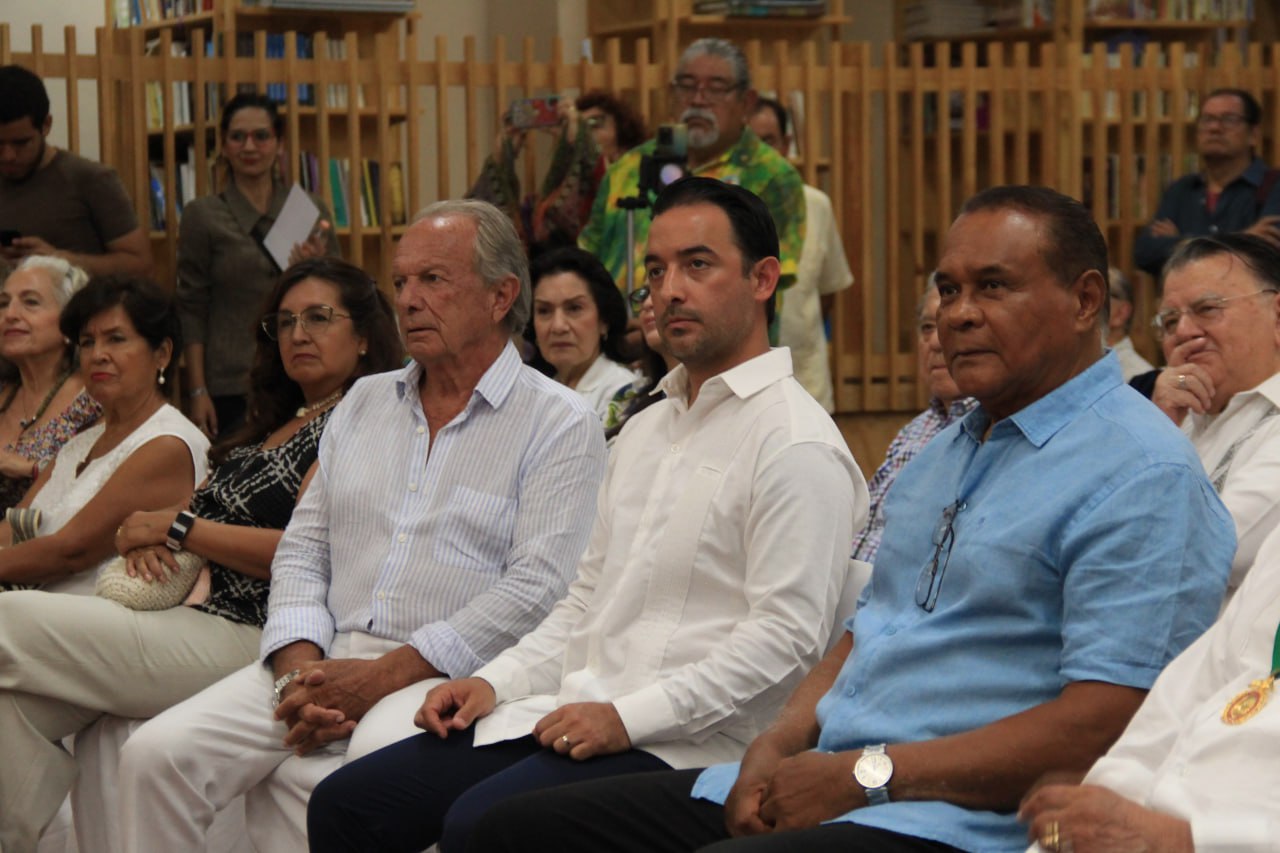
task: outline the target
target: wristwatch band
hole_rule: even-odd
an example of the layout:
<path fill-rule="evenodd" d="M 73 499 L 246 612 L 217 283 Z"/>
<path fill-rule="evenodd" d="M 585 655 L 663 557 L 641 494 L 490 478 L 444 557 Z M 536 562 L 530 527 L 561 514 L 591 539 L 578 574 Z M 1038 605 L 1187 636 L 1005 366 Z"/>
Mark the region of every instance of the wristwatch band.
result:
<path fill-rule="evenodd" d="M 183 543 L 196 519 L 195 513 L 185 510 L 178 513 L 168 530 L 165 544 L 170 550 L 175 551 L 181 550 Z"/>
<path fill-rule="evenodd" d="M 274 683 L 272 705 L 274 710 L 281 702 L 284 689 L 294 680 L 300 675 L 300 669 L 296 668 L 277 679 Z"/>

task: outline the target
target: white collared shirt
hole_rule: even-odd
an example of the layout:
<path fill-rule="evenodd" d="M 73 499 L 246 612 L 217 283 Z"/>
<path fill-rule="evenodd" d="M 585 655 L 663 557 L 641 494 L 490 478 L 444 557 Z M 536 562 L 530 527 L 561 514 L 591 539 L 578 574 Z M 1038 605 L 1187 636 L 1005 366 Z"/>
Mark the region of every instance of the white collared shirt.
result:
<path fill-rule="evenodd" d="M 613 702 L 634 745 L 680 769 L 739 757 L 749 742 L 775 715 L 793 688 L 824 652 L 845 573 L 851 535 L 865 520 L 868 502 L 866 485 L 836 426 L 793 378 L 786 349 L 764 354 L 703 383 L 694 405 L 687 405 L 687 373 L 680 365 L 659 384 L 669 397 L 632 418 L 614 446 L 589 545 L 568 594 L 537 629 L 476 673 L 494 686 L 500 705 L 477 725 L 475 746 L 525 736 L 542 716 L 559 706 L 582 701 Z"/>
<path fill-rule="evenodd" d="M 1234 395 L 1221 413 L 1214 415 L 1190 414 L 1182 425 L 1235 523 L 1238 543 L 1228 584 L 1226 601 L 1230 600 L 1256 558 L 1261 543 L 1280 523 L 1280 415 L 1268 417 L 1274 407 L 1280 407 L 1280 374 L 1276 374 L 1255 388 Z M 1229 464 L 1223 461 L 1231 453 Z M 1224 480 L 1219 474 L 1226 471 Z"/>
<path fill-rule="evenodd" d="M 1256 716 L 1237 726 L 1226 725 L 1220 718 L 1227 705 L 1254 680 L 1265 678 L 1271 669 L 1273 642 L 1280 618 L 1280 532 L 1269 536 L 1258 553 L 1258 561 L 1220 620 L 1164 670 L 1118 742 L 1090 769 L 1084 783 L 1105 786 L 1142 805 L 1190 821 L 1195 850 L 1205 853 L 1247 853 L 1276 849 L 1280 831 L 1280 817 L 1275 794 L 1280 788 L 1280 761 L 1276 760 L 1280 731 L 1280 702 L 1274 694 Z"/>
<path fill-rule="evenodd" d="M 412 645 L 429 662 L 452 677 L 464 677 L 537 625 L 563 593 L 589 535 L 591 514 L 604 468 L 605 451 L 599 422 L 575 393 L 523 364 L 510 343 L 482 377 L 463 411 L 432 436 L 417 390 L 422 368 L 418 365 L 361 379 L 335 408 L 320 443 L 317 470 L 292 515 L 273 559 L 268 618 L 261 640 L 262 658 L 295 640 L 309 640 L 328 652 L 336 632 L 359 632 Z"/>

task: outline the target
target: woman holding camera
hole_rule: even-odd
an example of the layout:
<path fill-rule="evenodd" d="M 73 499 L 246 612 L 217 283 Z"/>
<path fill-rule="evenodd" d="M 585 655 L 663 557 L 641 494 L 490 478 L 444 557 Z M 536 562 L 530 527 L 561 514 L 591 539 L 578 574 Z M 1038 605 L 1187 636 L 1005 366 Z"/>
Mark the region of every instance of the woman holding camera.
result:
<path fill-rule="evenodd" d="M 467 197 L 490 201 L 509 215 L 526 245 L 536 254 L 536 250 L 576 244 L 577 236 L 588 219 L 603 173 L 621 154 L 646 140 L 645 128 L 637 113 L 626 103 L 599 89 L 572 100 L 558 100 L 559 123 L 545 129 L 557 136 L 552 162 L 538 194 L 522 197 L 515 164 L 531 128 L 518 126 L 510 109 L 495 151 L 485 162 L 480 176 Z M 536 114 L 537 110 L 514 110 L 519 113 Z"/>

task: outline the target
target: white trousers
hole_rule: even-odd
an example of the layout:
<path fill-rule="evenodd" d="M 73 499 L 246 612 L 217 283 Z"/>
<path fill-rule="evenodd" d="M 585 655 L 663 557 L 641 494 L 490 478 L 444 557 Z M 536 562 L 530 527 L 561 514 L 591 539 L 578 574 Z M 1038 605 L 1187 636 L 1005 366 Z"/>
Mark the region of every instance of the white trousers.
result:
<path fill-rule="evenodd" d="M 358 724 L 350 741 L 334 743 L 301 758 L 283 744 L 287 726 L 272 717 L 273 673 L 259 662 L 233 674 L 143 725 L 126 742 L 121 754 L 120 783 L 121 833 L 124 849 L 136 853 L 202 850 L 216 813 L 239 795 L 244 793 L 248 833 L 256 850 L 273 853 L 306 850 L 306 803 L 315 785 L 349 758 L 355 758 L 417 733 L 412 718 L 429 688 L 443 679 L 422 681 L 382 698 Z M 362 634 L 340 634 L 334 641 L 331 656 L 372 659 L 404 644 Z"/>
<path fill-rule="evenodd" d="M 0 848 L 6 853 L 28 853 L 35 850 L 40 833 L 57 812 L 76 778 L 76 762 L 62 746 L 61 739 L 88 726 L 105 713 L 136 717 L 149 717 L 186 698 L 254 658 L 261 631 L 183 606 L 157 612 L 136 612 L 102 598 L 35 591 L 11 591 L 0 594 Z"/>

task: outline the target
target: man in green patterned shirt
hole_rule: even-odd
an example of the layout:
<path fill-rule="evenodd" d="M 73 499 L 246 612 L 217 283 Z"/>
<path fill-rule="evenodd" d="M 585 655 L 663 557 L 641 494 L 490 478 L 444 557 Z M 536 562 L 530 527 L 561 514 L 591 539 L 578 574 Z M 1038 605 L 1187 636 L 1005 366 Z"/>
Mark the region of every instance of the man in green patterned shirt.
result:
<path fill-rule="evenodd" d="M 805 204 L 802 178 L 788 161 L 747 129 L 747 121 L 754 111 L 757 94 L 751 87 L 746 58 L 738 47 L 724 39 L 706 38 L 694 42 L 682 54 L 671 86 L 672 118 L 688 128 L 688 173 L 735 183 L 759 196 L 772 213 L 781 242 L 779 291 L 794 281 L 804 236 Z M 589 222 L 579 237 L 579 245 L 598 256 L 624 292 L 626 288 L 626 212 L 617 206 L 618 199 L 638 196 L 642 158 L 655 152 L 655 140 L 650 140 L 623 155 L 608 171 L 597 194 Z M 635 219 L 635 289 L 643 285 L 643 259 L 650 223 L 649 209 L 638 210 Z"/>

